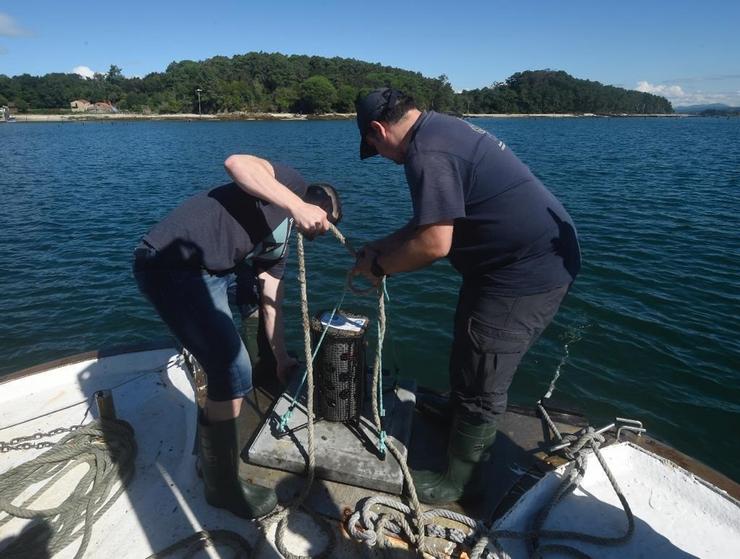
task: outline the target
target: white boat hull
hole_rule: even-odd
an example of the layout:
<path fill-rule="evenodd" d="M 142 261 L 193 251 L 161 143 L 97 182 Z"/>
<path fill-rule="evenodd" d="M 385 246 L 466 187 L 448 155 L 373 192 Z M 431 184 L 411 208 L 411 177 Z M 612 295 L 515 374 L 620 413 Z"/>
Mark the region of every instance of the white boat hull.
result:
<path fill-rule="evenodd" d="M 602 454 L 629 503 L 635 518 L 634 534 L 627 543 L 611 547 L 564 540 L 543 539 L 542 543 L 563 543 L 574 547 L 593 557 L 604 558 L 688 559 L 692 557 L 711 558 L 736 558 L 740 553 L 740 508 L 733 498 L 671 462 L 630 443 L 624 442 L 603 449 Z M 618 498 L 595 455 L 589 453 L 585 475 L 578 488 L 553 509 L 543 529 L 577 531 L 599 536 L 614 537 L 624 534 L 627 528 L 626 517 Z M 559 485 L 565 470 L 564 466 L 548 474 L 524 495 L 509 512 L 496 523 L 495 529 L 523 531 L 527 529 L 534 513 L 547 502 Z M 503 548 L 515 559 L 529 557 L 526 547 L 522 541 L 507 539 Z M 554 553 L 546 557 L 568 557 Z"/>

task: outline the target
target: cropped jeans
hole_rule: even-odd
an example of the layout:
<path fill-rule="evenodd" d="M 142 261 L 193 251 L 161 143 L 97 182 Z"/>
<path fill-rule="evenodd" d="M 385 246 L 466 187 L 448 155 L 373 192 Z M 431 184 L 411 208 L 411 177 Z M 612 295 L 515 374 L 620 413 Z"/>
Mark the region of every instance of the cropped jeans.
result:
<path fill-rule="evenodd" d="M 235 324 L 229 302 L 237 287 L 242 295 L 240 305 L 242 317 L 256 307 L 256 291 L 253 271 L 250 278 L 251 267 L 246 266 L 237 271 L 221 274 L 214 274 L 202 269 L 170 266 L 161 263 L 156 250 L 140 244 L 134 252 L 133 271 L 139 289 L 151 304 L 176 338 L 201 364 L 208 380 L 207 394 L 209 399 L 216 401 L 226 401 L 243 397 L 252 390 L 252 369 L 249 355 Z"/>

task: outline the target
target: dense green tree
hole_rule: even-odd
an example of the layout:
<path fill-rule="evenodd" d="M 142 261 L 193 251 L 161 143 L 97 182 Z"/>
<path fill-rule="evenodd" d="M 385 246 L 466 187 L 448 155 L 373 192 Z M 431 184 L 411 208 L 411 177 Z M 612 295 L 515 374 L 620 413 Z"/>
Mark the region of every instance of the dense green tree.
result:
<path fill-rule="evenodd" d="M 336 111 L 342 113 L 350 113 L 355 111 L 355 105 L 354 105 L 357 95 L 357 89 L 350 85 L 340 85 L 337 91 L 337 100 L 335 104 Z"/>
<path fill-rule="evenodd" d="M 296 88 L 291 86 L 279 87 L 274 91 L 274 101 L 275 109 L 280 112 L 291 112 L 295 111 L 300 95 Z"/>
<path fill-rule="evenodd" d="M 496 83 L 489 87 L 475 90 L 463 91 L 460 95 L 467 112 L 474 113 L 668 113 L 673 112 L 672 106 L 664 97 L 603 85 L 597 82 L 577 79 L 561 71 L 541 70 L 516 73 L 502 83 Z"/>
<path fill-rule="evenodd" d="M 111 65 L 106 75 L 106 80 L 113 82 L 120 81 L 124 79 L 123 73 L 121 68 L 116 65 Z"/>
<path fill-rule="evenodd" d="M 447 76 L 443 74 L 437 78 L 436 82 L 430 92 L 430 108 L 441 112 L 448 111 L 454 108 L 454 94 L 451 85 Z"/>
<path fill-rule="evenodd" d="M 299 105 L 304 113 L 311 114 L 329 112 L 336 100 L 337 96 L 337 91 L 327 77 L 317 75 L 306 79 L 301 85 Z"/>
<path fill-rule="evenodd" d="M 384 86 L 396 87 L 413 96 L 420 108 L 467 113 L 542 113 L 546 112 L 641 113 L 670 113 L 673 109 L 665 98 L 575 78 L 564 72 L 545 70 L 520 72 L 492 86 L 455 94 L 446 75 L 428 79 L 419 73 L 351 59 L 272 53 L 252 52 L 231 57 L 218 56 L 199 62 L 188 60 L 171 63 L 164 72 L 154 72 L 142 78 L 125 78 L 120 67 L 112 64 L 107 73 L 86 79 L 74 74 L 48 74 L 39 78 L 27 74 L 11 77 L 0 75 L 0 96 L 19 107 L 35 109 L 68 109 L 71 101 L 82 98 L 92 101 L 111 101 L 124 111 L 150 110 L 154 112 L 198 112 L 196 89 L 201 89 L 201 109 L 205 114 L 241 110 L 256 111 L 353 112 L 356 95 Z"/>

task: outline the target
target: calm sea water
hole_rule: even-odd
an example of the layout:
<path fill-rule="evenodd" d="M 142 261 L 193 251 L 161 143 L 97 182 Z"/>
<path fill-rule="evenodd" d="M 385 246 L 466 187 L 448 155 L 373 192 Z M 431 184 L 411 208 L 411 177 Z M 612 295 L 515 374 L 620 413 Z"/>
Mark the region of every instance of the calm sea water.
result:
<path fill-rule="evenodd" d="M 599 426 L 617 416 L 642 419 L 650 433 L 699 458 L 736 479 L 740 479 L 736 430 L 740 422 L 740 119 L 530 119 L 474 121 L 506 141 L 563 202 L 577 223 L 584 255 L 583 271 L 553 324 L 524 360 L 512 388 L 512 401 L 531 405 L 543 394 L 569 343 L 569 351 L 555 395 L 561 404 L 578 407 Z M 130 273 L 130 252 L 140 236 L 170 209 L 193 193 L 227 181 L 221 162 L 234 152 L 253 153 L 292 164 L 311 180 L 327 181 L 340 187 L 345 206 L 344 233 L 357 245 L 403 224 L 410 217 L 410 204 L 402 168 L 378 158 L 360 163 L 354 122 L 188 122 L 17 124 L 0 126 L 0 375 L 60 357 L 104 346 L 135 343 L 166 336 L 166 330 L 137 292 Z M 441 262 L 424 271 L 390 279 L 388 364 L 428 385 L 444 388 L 451 323 L 459 280 L 448 264 Z M 313 311 L 333 306 L 340 294 L 350 257 L 331 237 L 308 244 L 310 302 Z M 296 281 L 291 281 L 287 292 L 289 331 L 293 348 L 300 351 Z M 344 307 L 375 316 L 371 300 L 350 296 Z M 289 277 L 294 279 L 297 267 L 292 261 Z"/>

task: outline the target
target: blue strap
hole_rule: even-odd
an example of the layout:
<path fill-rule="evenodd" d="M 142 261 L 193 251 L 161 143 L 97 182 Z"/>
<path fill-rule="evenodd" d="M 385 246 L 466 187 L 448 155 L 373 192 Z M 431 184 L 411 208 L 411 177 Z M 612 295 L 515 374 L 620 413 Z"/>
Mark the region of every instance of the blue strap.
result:
<path fill-rule="evenodd" d="M 292 415 L 294 409 L 298 402 L 298 400 L 307 379 L 307 367 L 304 369 L 301 381 L 293 396 L 291 397 L 291 402 L 287 411 L 281 416 L 278 429 L 281 434 L 286 431 L 288 422 Z M 314 362 L 332 321 L 336 313 L 343 303 L 347 292 L 346 284 L 340 299 L 340 300 L 333 309 L 327 323 L 324 328 L 312 355 L 311 362 Z"/>

